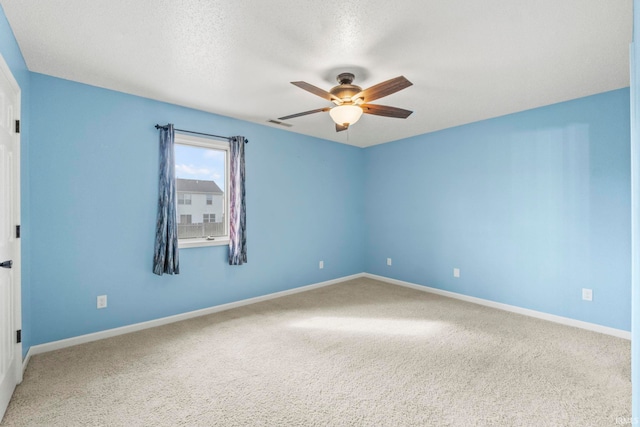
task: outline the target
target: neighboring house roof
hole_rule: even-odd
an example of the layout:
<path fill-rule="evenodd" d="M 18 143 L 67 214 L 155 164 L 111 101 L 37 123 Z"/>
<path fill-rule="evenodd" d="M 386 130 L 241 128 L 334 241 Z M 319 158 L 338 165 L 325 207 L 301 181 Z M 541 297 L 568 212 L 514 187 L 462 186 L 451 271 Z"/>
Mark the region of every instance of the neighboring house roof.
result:
<path fill-rule="evenodd" d="M 176 190 L 179 192 L 205 193 L 222 194 L 224 193 L 220 188 L 214 181 L 202 180 L 181 179 L 177 178 L 176 181 Z"/>

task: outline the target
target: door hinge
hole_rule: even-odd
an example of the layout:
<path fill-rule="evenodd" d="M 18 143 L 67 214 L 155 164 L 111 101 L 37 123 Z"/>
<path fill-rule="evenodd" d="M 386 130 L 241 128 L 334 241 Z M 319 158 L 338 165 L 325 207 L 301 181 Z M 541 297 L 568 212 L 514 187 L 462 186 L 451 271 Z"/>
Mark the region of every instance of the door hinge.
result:
<path fill-rule="evenodd" d="M 20 120 L 15 120 L 15 133 L 19 134 L 20 132 Z"/>
<path fill-rule="evenodd" d="M 21 235 L 21 227 L 20 225 L 16 225 L 16 238 L 18 238 L 19 239 Z"/>
<path fill-rule="evenodd" d="M 16 343 L 20 343 L 22 342 L 21 335 L 21 330 L 17 330 L 16 333 Z"/>

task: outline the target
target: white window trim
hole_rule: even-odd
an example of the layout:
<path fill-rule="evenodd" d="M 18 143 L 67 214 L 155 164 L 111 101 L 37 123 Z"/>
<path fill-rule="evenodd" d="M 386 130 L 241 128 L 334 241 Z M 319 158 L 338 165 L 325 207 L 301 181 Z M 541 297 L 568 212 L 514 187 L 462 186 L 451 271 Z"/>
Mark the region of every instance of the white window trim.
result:
<path fill-rule="evenodd" d="M 225 188 L 223 189 L 224 195 L 224 208 L 223 215 L 226 222 L 226 230 L 227 234 L 224 236 L 216 237 L 215 240 L 208 240 L 204 238 L 183 240 L 178 239 L 179 249 L 199 247 L 220 246 L 229 244 L 229 230 L 230 226 L 229 221 L 229 206 L 230 156 L 230 147 L 228 142 L 219 141 L 212 139 L 179 133 L 175 133 L 174 143 L 179 144 L 188 145 L 205 148 L 210 148 L 225 151 Z"/>

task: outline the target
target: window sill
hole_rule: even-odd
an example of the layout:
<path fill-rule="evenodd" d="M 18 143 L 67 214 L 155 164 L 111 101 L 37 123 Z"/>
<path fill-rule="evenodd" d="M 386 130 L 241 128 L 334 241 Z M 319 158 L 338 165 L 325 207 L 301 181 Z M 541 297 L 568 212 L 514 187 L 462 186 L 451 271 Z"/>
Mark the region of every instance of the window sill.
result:
<path fill-rule="evenodd" d="M 201 239 L 197 239 L 179 240 L 179 249 L 188 248 L 199 247 L 218 246 L 229 245 L 229 237 L 220 237 L 213 240 Z"/>

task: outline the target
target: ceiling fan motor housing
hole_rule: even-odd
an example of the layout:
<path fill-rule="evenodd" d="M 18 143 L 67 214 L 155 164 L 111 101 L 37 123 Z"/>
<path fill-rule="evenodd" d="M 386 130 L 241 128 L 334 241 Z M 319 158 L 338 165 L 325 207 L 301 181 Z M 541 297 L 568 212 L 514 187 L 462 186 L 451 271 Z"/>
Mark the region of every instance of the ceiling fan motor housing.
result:
<path fill-rule="evenodd" d="M 330 91 L 330 93 L 340 99 L 346 102 L 350 101 L 352 96 L 362 92 L 362 88 L 356 85 L 351 84 L 355 76 L 351 73 L 342 73 L 337 76 L 337 80 L 340 84 L 334 87 Z"/>

